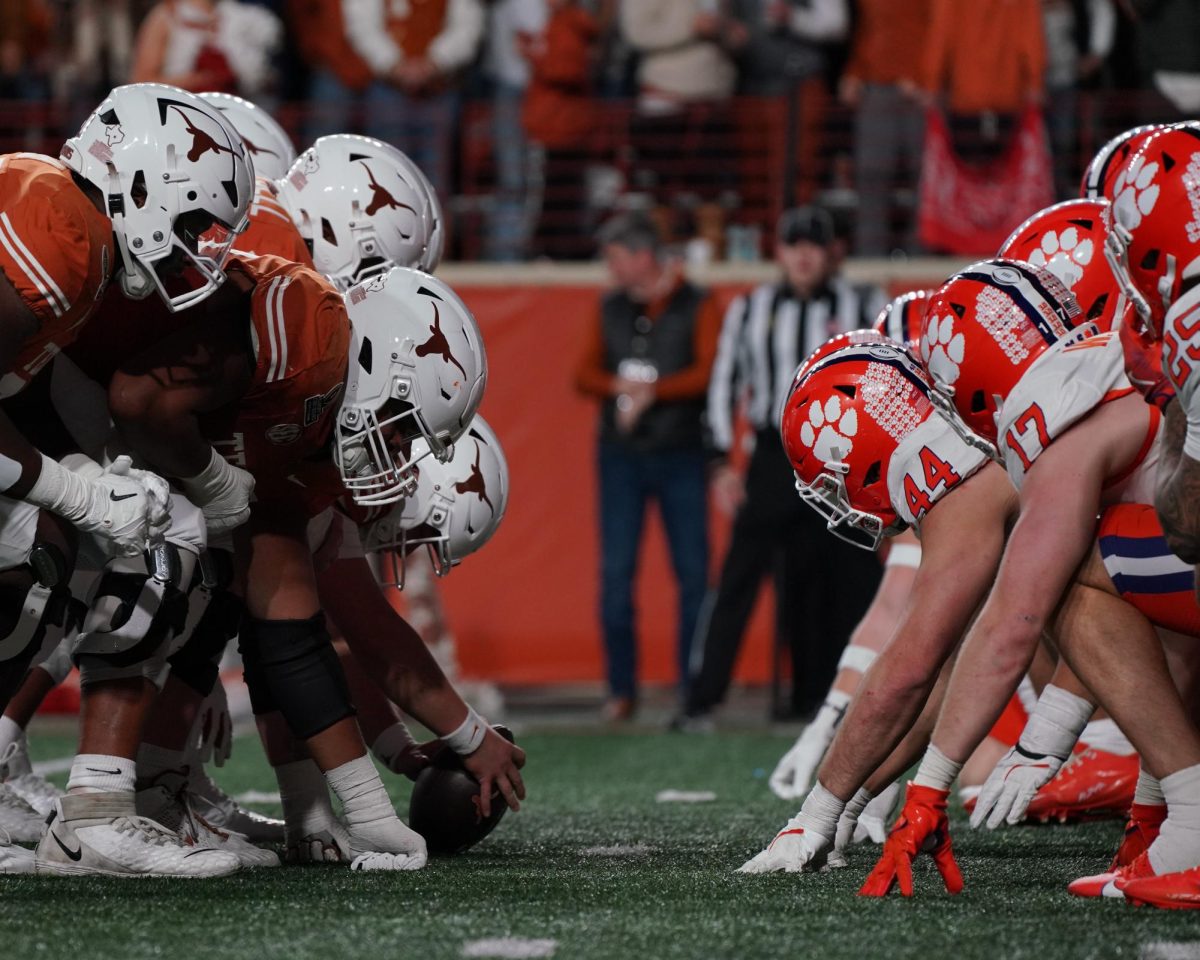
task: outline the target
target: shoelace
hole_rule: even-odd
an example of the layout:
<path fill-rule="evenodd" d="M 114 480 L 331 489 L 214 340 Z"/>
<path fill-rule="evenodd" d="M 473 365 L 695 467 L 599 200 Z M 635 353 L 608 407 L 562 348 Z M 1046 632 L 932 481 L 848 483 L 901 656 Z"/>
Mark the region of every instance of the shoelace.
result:
<path fill-rule="evenodd" d="M 155 846 L 169 846 L 182 847 L 189 846 L 180 837 L 166 828 L 154 821 L 144 817 L 135 816 L 117 818 L 112 825 L 116 831 L 139 839 L 144 843 Z"/>

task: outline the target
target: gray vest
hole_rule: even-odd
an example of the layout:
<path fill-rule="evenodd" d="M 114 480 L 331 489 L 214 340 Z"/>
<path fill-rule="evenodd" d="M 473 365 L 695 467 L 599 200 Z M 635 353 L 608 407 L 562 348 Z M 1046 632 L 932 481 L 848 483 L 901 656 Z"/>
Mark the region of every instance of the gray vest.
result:
<path fill-rule="evenodd" d="M 605 347 L 605 368 L 613 373 L 632 377 L 661 378 L 684 369 L 693 364 L 696 313 L 706 293 L 685 281 L 676 291 L 663 312 L 653 322 L 646 316 L 642 307 L 620 291 L 609 292 L 602 301 L 602 328 Z M 690 399 L 656 403 L 644 413 L 633 432 L 628 435 L 619 434 L 615 426 L 616 398 L 609 398 L 602 407 L 600 435 L 602 441 L 617 443 L 642 452 L 685 447 L 699 449 L 704 447 L 705 395 Z"/>

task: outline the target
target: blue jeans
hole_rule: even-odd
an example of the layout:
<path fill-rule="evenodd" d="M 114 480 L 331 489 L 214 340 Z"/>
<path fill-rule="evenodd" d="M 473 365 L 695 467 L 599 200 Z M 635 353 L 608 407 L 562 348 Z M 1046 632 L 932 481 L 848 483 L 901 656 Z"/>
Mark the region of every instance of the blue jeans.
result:
<path fill-rule="evenodd" d="M 650 453 L 632 452 L 617 444 L 601 443 L 598 451 L 602 561 L 601 580 L 601 608 L 610 692 L 614 697 L 636 696 L 636 649 L 633 592 L 646 506 L 651 497 L 657 501 L 669 544 L 671 560 L 679 588 L 678 665 L 681 690 L 686 686 L 693 638 L 707 586 L 708 556 L 705 456 L 700 450 L 685 449 Z"/>

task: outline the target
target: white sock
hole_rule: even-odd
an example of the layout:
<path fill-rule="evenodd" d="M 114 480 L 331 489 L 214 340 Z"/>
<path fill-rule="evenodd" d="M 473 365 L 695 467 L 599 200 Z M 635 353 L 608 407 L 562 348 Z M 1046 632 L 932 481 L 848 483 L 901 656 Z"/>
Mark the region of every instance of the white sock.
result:
<path fill-rule="evenodd" d="M 1118 755 L 1124 756 L 1134 753 L 1135 749 L 1116 724 L 1110 717 L 1098 720 L 1093 720 L 1086 725 L 1079 739 L 1090 747 Z"/>
<path fill-rule="evenodd" d="M 952 761 L 931 743 L 923 757 L 913 782 L 918 785 L 948 791 L 962 768 L 964 763 Z"/>
<path fill-rule="evenodd" d="M 357 827 L 395 818 L 396 814 L 379 774 L 368 756 L 364 755 L 328 771 L 325 776 L 330 787 L 341 801 L 344 818 L 352 832 Z"/>
<path fill-rule="evenodd" d="M 1148 849 L 1149 860 L 1157 875 L 1181 871 L 1200 865 L 1200 764 L 1183 769 L 1161 779 L 1161 788 L 1167 807 L 1167 817 L 1162 825 L 1159 836 Z"/>
<path fill-rule="evenodd" d="M 159 774 L 168 771 L 182 772 L 185 765 L 185 752 L 162 747 L 143 741 L 139 746 L 137 757 L 137 770 L 140 781 L 150 781 Z"/>
<path fill-rule="evenodd" d="M 0 771 L 0 776 L 7 778 L 17 777 L 33 772 L 29 759 L 26 733 L 17 723 L 7 716 L 0 716 L 0 760 L 6 769 Z"/>
<path fill-rule="evenodd" d="M 68 793 L 133 793 L 135 789 L 136 766 L 133 760 L 115 756 L 88 754 L 79 754 L 74 758 L 67 786 Z"/>
<path fill-rule="evenodd" d="M 276 766 L 274 770 L 279 786 L 287 832 L 300 837 L 318 834 L 329 829 L 336 819 L 325 777 L 313 760 L 307 759 Z"/>
<path fill-rule="evenodd" d="M 1136 784 L 1133 804 L 1160 806 L 1166 804 L 1160 782 L 1142 767 Z"/>

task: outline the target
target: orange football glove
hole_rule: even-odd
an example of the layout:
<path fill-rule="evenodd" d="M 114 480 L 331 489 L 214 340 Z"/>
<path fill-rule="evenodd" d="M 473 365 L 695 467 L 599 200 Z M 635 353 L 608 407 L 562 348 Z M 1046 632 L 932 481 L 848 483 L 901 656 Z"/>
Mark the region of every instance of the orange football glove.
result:
<path fill-rule="evenodd" d="M 930 853 L 949 893 L 957 895 L 963 888 L 963 877 L 953 856 L 947 813 L 948 790 L 939 790 L 908 782 L 904 807 L 886 839 L 881 858 L 859 891 L 859 895 L 881 897 L 887 895 L 898 880 L 902 895 L 910 898 L 913 894 L 912 861 L 921 851 Z"/>
<path fill-rule="evenodd" d="M 1162 360 L 1163 342 L 1154 339 L 1140 325 L 1140 321 L 1135 317 L 1127 317 L 1119 325 L 1119 337 L 1123 350 L 1126 375 L 1133 386 L 1141 393 L 1147 402 L 1163 411 L 1176 394 L 1176 390 L 1163 371 Z"/>

